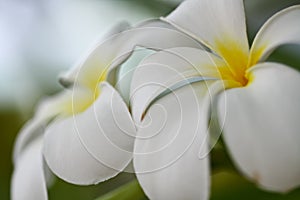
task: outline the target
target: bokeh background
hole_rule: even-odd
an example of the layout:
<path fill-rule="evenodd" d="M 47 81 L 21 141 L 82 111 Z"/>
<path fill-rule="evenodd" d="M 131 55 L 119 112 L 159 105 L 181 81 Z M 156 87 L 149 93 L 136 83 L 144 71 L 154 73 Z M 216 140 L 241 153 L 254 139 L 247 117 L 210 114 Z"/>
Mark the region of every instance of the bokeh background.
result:
<path fill-rule="evenodd" d="M 11 155 L 15 137 L 22 126 L 33 114 L 35 105 L 42 96 L 50 95 L 62 89 L 56 79 L 60 73 L 70 68 L 91 45 L 110 27 L 116 22 L 126 20 L 133 24 L 149 18 L 156 18 L 167 14 L 179 4 L 181 0 L 71 0 L 0 0 L 0 200 L 9 200 L 10 186 L 10 179 L 13 169 Z M 212 199 L 257 199 L 266 200 L 281 199 L 300 200 L 300 190 L 296 190 L 286 195 L 281 195 L 264 192 L 258 189 L 252 184 L 231 170 L 221 170 L 213 175 L 212 188 Z M 136 178 L 131 174 L 121 174 L 113 179 L 95 186 L 81 187 L 68 184 L 58 179 L 49 191 L 50 200 L 64 199 L 81 200 L 92 200 L 115 189 Z M 266 19 L 279 10 L 291 5 L 300 4 L 300 0 L 245 0 L 249 36 L 251 42 L 256 32 Z M 286 63 L 299 70 L 300 66 L 300 48 L 296 45 L 288 45 L 280 48 L 273 53 L 270 60 Z M 126 190 L 121 195 L 117 199 L 126 199 Z M 105 196 L 110 200 L 112 192 Z"/>

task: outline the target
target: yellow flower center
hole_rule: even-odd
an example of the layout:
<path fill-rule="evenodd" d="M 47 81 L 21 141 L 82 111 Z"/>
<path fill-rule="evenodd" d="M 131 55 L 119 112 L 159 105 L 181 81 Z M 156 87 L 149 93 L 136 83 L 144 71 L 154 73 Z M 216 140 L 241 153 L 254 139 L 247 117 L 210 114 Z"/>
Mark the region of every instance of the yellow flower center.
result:
<path fill-rule="evenodd" d="M 252 81 L 253 77 L 249 71 L 248 73 L 248 69 L 255 65 L 261 58 L 262 55 L 265 50 L 266 45 L 256 49 L 249 52 L 248 45 L 238 43 L 237 40 L 230 39 L 230 37 L 226 37 L 221 40 L 216 40 L 215 43 L 216 51 L 224 60 L 226 64 L 225 66 L 217 66 L 218 72 L 223 80 L 228 80 L 236 82 L 232 87 L 236 87 L 238 84 L 242 87 L 246 86 Z"/>
<path fill-rule="evenodd" d="M 84 77 L 84 82 L 81 82 L 77 83 L 78 85 L 74 87 L 72 91 L 69 91 L 69 92 L 68 96 L 61 101 L 59 108 L 60 109 L 62 114 L 69 116 L 77 114 L 83 112 L 91 106 L 99 96 L 101 93 L 99 86 L 100 83 L 106 80 L 107 72 L 107 70 L 102 71 L 100 75 L 97 79 L 95 75 L 95 74 L 90 73 L 82 74 Z M 82 85 L 79 84 L 84 84 Z"/>
<path fill-rule="evenodd" d="M 227 80 L 231 80 L 237 82 L 242 86 L 246 86 L 248 83 L 248 77 L 246 71 L 248 68 L 249 52 L 248 48 L 247 50 L 242 49 L 240 44 L 239 44 L 233 40 L 228 40 L 227 38 L 226 42 L 220 40 L 215 42 L 216 46 L 217 52 L 225 61 L 227 65 L 228 66 L 223 66 L 219 67 L 218 65 L 218 70 L 220 74 L 222 79 Z"/>

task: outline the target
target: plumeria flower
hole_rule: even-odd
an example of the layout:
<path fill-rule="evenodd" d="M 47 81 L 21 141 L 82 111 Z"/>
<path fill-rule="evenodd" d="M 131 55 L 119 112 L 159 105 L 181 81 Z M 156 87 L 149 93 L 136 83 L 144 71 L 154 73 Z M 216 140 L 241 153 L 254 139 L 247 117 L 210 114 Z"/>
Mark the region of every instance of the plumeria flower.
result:
<path fill-rule="evenodd" d="M 56 105 L 45 111 L 45 115 L 52 116 L 51 121 L 47 123 L 44 136 L 43 151 L 44 157 L 47 164 L 54 174 L 66 181 L 75 184 L 84 185 L 95 184 L 115 176 L 126 168 L 132 159 L 132 155 L 134 139 L 136 132 L 136 128 L 130 114 L 128 106 L 120 93 L 114 87 L 119 81 L 118 70 L 133 52 L 137 45 L 148 48 L 154 49 L 159 49 L 170 48 L 185 45 L 192 47 L 199 47 L 199 43 L 184 34 L 169 28 L 169 24 L 162 28 L 162 23 L 158 21 L 149 21 L 139 24 L 132 28 L 123 23 L 117 25 L 105 40 L 97 44 L 73 69 L 61 76 L 60 81 L 67 89 L 62 94 L 63 97 L 58 99 Z M 54 111 L 55 115 L 51 115 Z"/>
<path fill-rule="evenodd" d="M 43 148 L 48 164 L 57 175 L 67 181 L 80 184 L 90 184 L 105 180 L 117 174 L 119 170 L 125 167 L 131 159 L 129 153 L 126 152 L 115 157 L 113 154 L 120 150 L 107 139 L 103 138 L 111 132 L 112 137 L 121 133 L 120 126 L 129 133 L 134 134 L 135 130 L 126 104 L 118 93 L 106 80 L 105 74 L 109 74 L 113 77 L 114 72 L 106 72 L 110 65 L 116 60 L 115 67 L 126 59 L 139 41 L 143 41 L 142 38 L 147 38 L 149 32 L 141 31 L 142 27 L 148 27 L 151 33 L 162 34 L 164 38 L 173 38 L 178 40 L 177 44 L 173 42 L 162 42 L 154 40 L 139 44 L 149 45 L 155 48 L 179 46 L 190 42 L 193 46 L 200 45 L 183 34 L 179 34 L 175 31 L 154 30 L 158 22 L 152 21 L 138 25 L 140 29 L 134 33 L 126 22 L 122 22 L 114 26 L 104 37 L 105 42 L 93 49 L 74 69 L 60 78 L 60 82 L 67 87 L 73 86 L 50 98 L 43 100 L 40 104 L 33 119 L 26 124 L 18 136 L 14 149 L 14 159 L 15 169 L 12 180 L 11 195 L 14 200 L 23 199 L 42 200 L 47 198 L 47 186 L 51 179 L 48 167 L 41 154 Z M 88 144 L 95 139 L 100 142 L 99 147 L 103 148 L 100 156 L 106 156 L 103 160 L 107 162 L 111 161 L 114 168 L 109 167 L 109 163 L 101 164 L 89 149 L 100 151 L 96 146 L 87 147 L 84 141 Z M 129 150 L 132 145 L 132 139 L 128 136 L 121 136 L 121 141 L 118 145 Z M 95 122 L 93 106 L 97 107 L 100 121 L 105 130 L 101 131 Z M 83 128 L 83 140 L 76 130 L 78 124 L 78 129 Z M 82 70 L 79 76 L 75 77 L 78 70 Z M 119 36 L 115 35 L 123 31 L 127 31 Z M 111 108 L 114 108 L 115 115 L 113 117 Z M 117 125 L 114 120 L 118 120 L 121 124 Z M 78 80 L 78 84 L 74 84 L 76 77 Z M 101 135 L 104 131 L 111 131 Z M 136 40 L 131 37 L 136 35 Z M 96 138 L 88 138 L 95 135 Z M 45 131 L 47 133 L 44 140 Z M 109 152 L 109 148 L 114 149 Z"/>
<path fill-rule="evenodd" d="M 171 24 L 208 47 L 211 51 L 206 51 L 199 49 L 182 47 L 169 49 L 155 53 L 143 60 L 134 72 L 131 88 L 131 107 L 134 120 L 139 123 L 134 150 L 134 166 L 139 181 L 147 196 L 151 199 L 209 199 L 210 177 L 209 156 L 203 157 L 209 150 L 207 131 L 213 134 L 221 129 L 223 133 L 223 138 L 234 163 L 241 173 L 264 189 L 277 192 L 286 192 L 300 186 L 300 133 L 300 125 L 298 121 L 300 117 L 300 94 L 299 90 L 300 80 L 300 73 L 282 64 L 265 61 L 274 49 L 283 44 L 300 43 L 300 6 L 293 6 L 283 10 L 271 17 L 261 28 L 255 38 L 251 48 L 249 48 L 247 36 L 243 0 L 186 0 L 179 7 L 163 20 Z M 209 121 L 218 120 L 220 129 L 209 127 Z"/>

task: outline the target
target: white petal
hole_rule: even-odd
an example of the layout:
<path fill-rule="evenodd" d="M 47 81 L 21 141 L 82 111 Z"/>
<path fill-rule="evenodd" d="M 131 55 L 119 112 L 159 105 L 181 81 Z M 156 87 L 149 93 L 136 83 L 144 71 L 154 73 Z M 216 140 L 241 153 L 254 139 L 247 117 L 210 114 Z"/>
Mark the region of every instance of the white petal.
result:
<path fill-rule="evenodd" d="M 250 71 L 252 79 L 251 83 L 244 88 L 231 89 L 223 93 L 220 97 L 221 102 L 226 101 L 226 109 L 223 104 L 219 105 L 219 119 L 224 125 L 224 138 L 227 146 L 238 168 L 249 178 L 258 183 L 261 187 L 272 191 L 285 192 L 300 185 L 300 158 L 299 154 L 300 150 L 300 133 L 299 135 L 300 125 L 299 121 L 300 115 L 300 94 L 299 90 L 300 80 L 300 73 L 292 69 L 276 63 L 266 63 L 258 65 Z"/>
<path fill-rule="evenodd" d="M 209 83 L 201 82 L 183 87 L 163 97 L 153 104 L 149 109 L 138 132 L 137 139 L 135 143 L 134 156 L 134 167 L 139 181 L 147 196 L 151 199 L 208 199 L 210 182 L 209 169 L 209 158 L 207 157 L 200 159 L 198 155 L 201 145 L 207 147 L 203 142 L 204 134 L 200 131 L 202 124 L 201 111 L 202 113 L 202 98 L 205 94 Z"/>
<path fill-rule="evenodd" d="M 258 61 L 264 59 L 271 54 L 274 49 L 281 45 L 286 44 L 294 44 L 292 43 L 300 44 L 300 27 L 299 23 L 300 15 L 300 5 L 296 5 L 298 6 L 293 6 L 283 10 L 279 12 L 270 18 L 262 27 L 255 38 L 253 45 L 251 49 L 251 63 L 249 64 L 254 64 Z"/>
<path fill-rule="evenodd" d="M 76 102 L 79 106 L 77 106 L 77 110 L 82 109 L 84 103 L 79 103 L 86 101 L 87 96 L 86 93 L 88 92 L 77 87 L 76 92 L 68 91 L 70 90 L 65 90 L 51 97 L 46 98 L 40 102 L 37 108 L 34 116 L 31 120 L 27 122 L 18 135 L 14 147 L 14 161 L 16 161 L 18 157 L 27 145 L 33 140 L 44 133 L 44 129 L 48 122 L 55 116 L 59 114 L 68 114 L 72 113 L 73 108 L 71 107 L 72 103 L 72 96 L 75 96 Z"/>
<path fill-rule="evenodd" d="M 196 38 L 216 52 L 226 60 L 230 66 L 247 66 L 247 58 L 249 49 L 247 36 L 243 0 L 219 0 L 215 1 L 209 0 L 186 0 L 174 11 L 168 16 L 164 20 L 172 24 L 181 30 Z"/>
<path fill-rule="evenodd" d="M 199 157 L 202 158 L 208 156 L 208 155 L 218 142 L 220 136 L 221 136 L 223 124 L 219 124 L 218 118 L 217 116 L 218 114 L 215 108 L 217 105 L 226 104 L 226 99 L 223 101 L 218 101 L 218 95 L 226 89 L 229 88 L 235 87 L 239 87 L 241 85 L 234 85 L 238 83 L 235 82 L 218 80 L 213 83 L 214 84 L 209 85 L 207 93 L 203 99 L 202 98 L 203 104 L 203 110 L 202 108 L 203 116 L 203 126 L 201 131 L 205 134 L 205 138 L 203 139 L 203 143 L 205 143 L 209 144 L 208 148 L 200 148 L 199 151 Z"/>
<path fill-rule="evenodd" d="M 110 85 L 106 82 L 102 82 L 101 87 L 102 93 L 90 108 L 89 108 L 83 113 L 73 116 L 77 133 L 82 143 L 91 154 L 100 162 L 105 165 L 118 171 L 123 171 L 130 161 L 131 161 L 134 141 L 136 133 L 136 129 L 128 109 L 118 92 Z M 61 130 L 61 134 L 63 134 L 65 130 Z"/>
<path fill-rule="evenodd" d="M 85 185 L 94 184 L 112 177 L 118 174 L 119 172 L 105 166 L 97 161 L 85 148 L 82 144 L 75 130 L 75 125 L 71 123 L 74 122 L 72 118 L 68 118 L 67 120 L 55 121 L 48 129 L 45 136 L 44 155 L 47 163 L 51 170 L 59 177 L 66 181 L 71 183 Z M 65 132 L 63 135 L 60 130 L 64 130 Z"/>
<path fill-rule="evenodd" d="M 181 47 L 179 48 L 167 49 L 154 54 L 142 61 L 135 71 L 132 80 L 130 93 L 132 113 L 133 117 L 136 122 L 140 121 L 143 114 L 148 106 L 159 94 L 177 84 L 187 84 L 191 78 L 199 77 L 203 76 L 207 78 L 216 79 L 220 77 L 217 67 L 227 66 L 221 59 L 210 53 L 196 48 Z"/>
<path fill-rule="evenodd" d="M 41 137 L 30 143 L 27 147 L 18 158 L 13 175 L 11 189 L 11 200 L 22 200 L 26 199 L 35 200 L 48 200 L 47 194 L 47 190 L 45 177 L 43 167 L 42 144 L 42 139 Z"/>
<path fill-rule="evenodd" d="M 92 106 L 83 112 L 68 118 L 61 118 L 54 121 L 46 131 L 45 139 L 44 152 L 45 158 L 51 170 L 61 178 L 69 182 L 77 184 L 94 184 L 112 177 L 116 175 L 126 167 L 132 158 L 133 138 L 135 132 L 135 128 L 132 122 L 129 113 L 125 104 L 115 90 L 107 84 L 103 84 L 102 93 Z"/>
<path fill-rule="evenodd" d="M 24 150 L 30 143 L 31 142 L 44 133 L 45 122 L 43 121 L 38 120 L 34 118 L 26 123 L 18 135 L 14 146 L 13 156 L 14 164 L 16 164 L 19 159 L 19 158 Z"/>
<path fill-rule="evenodd" d="M 154 51 L 147 49 L 142 48 L 140 49 L 136 49 L 129 59 L 124 63 L 121 65 L 118 71 L 117 77 L 117 81 L 114 87 L 118 90 L 120 94 L 123 98 L 127 105 L 129 105 L 130 95 L 130 88 L 133 74 L 136 68 L 143 59 L 148 56 L 155 52 Z"/>
<path fill-rule="evenodd" d="M 115 84 L 115 68 L 125 61 L 131 54 L 135 47 L 140 46 L 157 50 L 158 49 L 168 48 L 180 46 L 190 46 L 200 48 L 200 44 L 191 38 L 184 34 L 175 30 L 168 28 L 160 27 L 156 24 L 151 25 L 146 23 L 129 30 L 122 32 L 107 39 L 101 43 L 97 44 L 96 47 L 91 50 L 73 70 L 76 72 L 70 74 L 76 74 L 75 78 L 79 83 L 88 87 L 94 90 L 99 81 L 107 80 L 111 83 Z"/>
<path fill-rule="evenodd" d="M 80 70 L 80 68 L 76 66 L 81 64 L 80 63 L 84 61 L 80 61 L 80 62 L 74 66 L 71 70 L 67 71 L 59 76 L 59 81 L 61 84 L 62 85 L 66 87 L 72 86 L 76 79 L 77 74 Z M 102 41 L 111 37 L 114 35 L 126 30 L 130 29 L 131 27 L 126 21 L 122 21 L 118 23 L 117 23 L 110 28 L 105 35 L 100 38 L 99 43 Z"/>
<path fill-rule="evenodd" d="M 69 99 L 70 104 L 71 102 L 71 93 L 69 94 L 70 91 L 64 91 L 52 97 L 42 100 L 37 107 L 34 117 L 23 126 L 16 140 L 14 147 L 14 152 L 13 156 L 16 163 L 17 158 L 31 141 L 32 141 L 37 137 L 43 134 L 44 133 L 44 129 L 49 120 L 55 116 L 60 113 L 60 111 L 65 109 L 65 102 Z"/>

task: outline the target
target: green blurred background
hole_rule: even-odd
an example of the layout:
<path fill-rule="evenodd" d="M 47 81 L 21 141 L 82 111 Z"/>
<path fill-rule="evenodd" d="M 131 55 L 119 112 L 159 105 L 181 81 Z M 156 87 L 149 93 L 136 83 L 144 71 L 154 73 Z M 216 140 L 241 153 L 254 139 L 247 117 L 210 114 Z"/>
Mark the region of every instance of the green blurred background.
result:
<path fill-rule="evenodd" d="M 35 105 L 42 96 L 53 94 L 61 89 L 57 81 L 57 77 L 59 73 L 70 68 L 89 47 L 98 38 L 115 22 L 122 20 L 127 20 L 133 24 L 139 21 L 168 14 L 181 0 L 89 0 L 81 1 L 55 0 L 51 1 L 43 0 L 1 0 L 0 5 L 0 140 L 0 200 L 9 199 L 10 179 L 13 170 L 11 155 L 15 137 L 22 126 L 33 114 Z M 296 200 L 300 199 L 300 189 L 285 195 L 280 195 L 263 192 L 234 172 L 224 170 L 218 172 L 213 175 L 211 199 L 258 199 L 262 200 L 285 199 L 291 199 Z M 136 178 L 131 174 L 121 174 L 113 179 L 95 186 L 82 187 L 68 184 L 58 179 L 50 190 L 49 195 L 51 200 L 63 199 L 82 200 L 92 200 Z M 249 36 L 251 41 L 256 32 L 266 19 L 279 10 L 291 5 L 300 4 L 300 0 L 245 0 Z M 276 50 L 269 60 L 286 63 L 300 70 L 299 46 L 287 45 Z M 126 199 L 127 190 L 119 190 L 122 198 Z M 113 193 L 106 195 L 106 199 L 110 199 Z M 133 192 L 138 187 L 134 185 Z M 118 195 L 115 199 L 122 199 Z"/>

